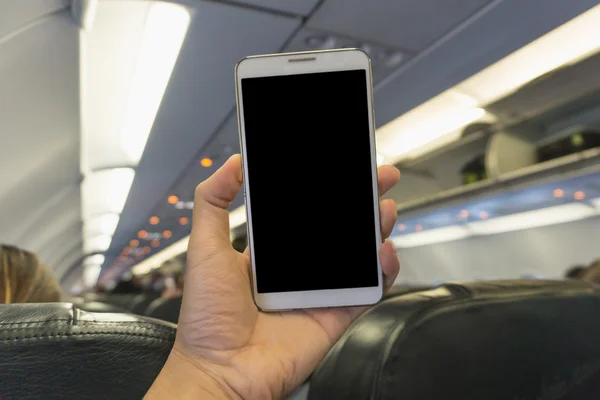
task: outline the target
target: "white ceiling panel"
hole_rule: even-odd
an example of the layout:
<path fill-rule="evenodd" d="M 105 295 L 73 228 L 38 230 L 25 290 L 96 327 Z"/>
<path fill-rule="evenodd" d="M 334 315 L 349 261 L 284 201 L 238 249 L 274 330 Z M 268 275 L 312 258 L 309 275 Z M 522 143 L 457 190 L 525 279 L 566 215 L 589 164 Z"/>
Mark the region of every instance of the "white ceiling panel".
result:
<path fill-rule="evenodd" d="M 18 33 L 18 29 L 27 29 L 28 25 L 37 23 L 41 19 L 47 17 L 51 14 L 68 7 L 70 3 L 69 0 L 2 0 L 0 3 L 0 41 L 6 36 L 12 33 Z"/>
<path fill-rule="evenodd" d="M 327 0 L 315 13 L 307 23 L 308 27 L 371 41 L 412 51 L 421 51 L 436 40 L 443 37 L 446 33 L 480 9 L 492 0 L 335 0 Z"/>
<path fill-rule="evenodd" d="M 191 8 L 192 20 L 187 36 L 164 97 L 142 158 L 136 172 L 136 176 L 107 257 L 106 266 L 114 259 L 147 221 L 152 209 L 158 204 L 164 204 L 175 179 L 197 162 L 196 156 L 206 143 L 215 133 L 235 106 L 234 75 L 234 65 L 243 57 L 251 54 L 272 53 L 281 50 L 285 42 L 299 26 L 301 19 L 284 17 L 247 8 L 209 1 L 180 1 Z"/>
<path fill-rule="evenodd" d="M 46 247 L 60 249 L 72 247 L 80 240 L 81 232 L 74 229 L 69 236 L 60 231 L 64 219 L 79 218 L 79 196 L 77 188 L 80 179 L 79 168 L 79 135 L 78 28 L 74 23 L 67 9 L 25 26 L 0 42 L 0 140 L 0 224 L 0 243 L 7 242 L 37 252 Z M 17 2 L 32 5 L 39 3 L 58 6 L 58 2 Z M 61 261 L 60 254 L 53 258 L 54 263 L 51 267 L 58 267 Z M 8 2 L 2 2 L 0 16 L 5 15 L 2 7 Z"/>
<path fill-rule="evenodd" d="M 319 2 L 319 0 L 231 0 L 235 3 L 250 5 L 273 10 L 305 16 L 308 15 Z"/>

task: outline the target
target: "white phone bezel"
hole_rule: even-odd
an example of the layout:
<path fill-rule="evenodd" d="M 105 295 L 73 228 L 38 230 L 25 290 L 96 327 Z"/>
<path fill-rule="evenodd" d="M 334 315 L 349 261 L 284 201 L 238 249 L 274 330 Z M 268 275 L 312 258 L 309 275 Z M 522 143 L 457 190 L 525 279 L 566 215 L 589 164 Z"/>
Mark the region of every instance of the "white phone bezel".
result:
<path fill-rule="evenodd" d="M 382 243 L 378 192 L 375 130 L 373 106 L 373 93 L 372 76 L 369 57 L 362 50 L 356 49 L 331 50 L 290 53 L 246 57 L 238 62 L 235 69 L 237 115 L 242 159 L 247 221 L 248 244 L 250 252 L 252 276 L 252 292 L 255 303 L 261 310 L 268 311 L 329 307 L 368 305 L 377 303 L 383 295 L 383 280 L 379 254 L 379 248 Z M 370 133 L 372 173 L 372 182 L 375 210 L 376 242 L 372 248 L 376 253 L 378 276 L 378 286 L 342 289 L 263 293 L 257 293 L 256 268 L 253 247 L 253 234 L 251 212 L 251 192 L 249 186 L 246 159 L 245 127 L 243 121 L 243 105 L 241 89 L 241 79 L 248 78 L 350 70 L 365 69 L 367 78 L 367 90 Z"/>

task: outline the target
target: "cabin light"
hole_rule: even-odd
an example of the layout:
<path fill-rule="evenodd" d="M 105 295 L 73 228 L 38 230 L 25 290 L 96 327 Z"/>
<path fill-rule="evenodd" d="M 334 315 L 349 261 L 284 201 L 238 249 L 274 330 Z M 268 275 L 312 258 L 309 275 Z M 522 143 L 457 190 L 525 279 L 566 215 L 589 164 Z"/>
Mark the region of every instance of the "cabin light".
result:
<path fill-rule="evenodd" d="M 564 190 L 558 188 L 553 191 L 553 196 L 556 198 L 562 198 L 564 195 Z"/>
<path fill-rule="evenodd" d="M 597 210 L 584 204 L 578 203 L 571 203 L 510 215 L 491 219 L 484 221 L 479 221 L 468 224 L 467 227 L 473 235 L 485 235 L 516 231 L 557 224 L 565 223 L 580 220 L 597 215 Z"/>
<path fill-rule="evenodd" d="M 573 64 L 599 51 L 600 47 L 600 6 L 595 6 L 543 36 L 516 51 L 458 85 L 457 89 L 469 94 L 477 99 L 480 104 L 488 104 L 498 99 L 506 96 L 535 79 L 552 71 L 569 64 Z"/>
<path fill-rule="evenodd" d="M 105 260 L 105 256 L 101 254 L 97 254 L 86 257 L 85 259 L 84 259 L 82 264 L 85 266 L 90 265 L 101 265 L 103 264 Z"/>
<path fill-rule="evenodd" d="M 112 237 L 108 235 L 98 235 L 96 236 L 88 237 L 84 237 L 83 242 L 83 252 L 87 254 L 92 253 L 99 252 L 103 252 L 107 251 L 111 243 Z"/>
<path fill-rule="evenodd" d="M 173 195 L 172 195 L 167 198 L 169 204 L 174 204 L 178 203 L 179 199 L 177 196 Z"/>
<path fill-rule="evenodd" d="M 585 192 L 582 191 L 578 191 L 574 193 L 574 199 L 580 201 L 585 199 Z"/>
<path fill-rule="evenodd" d="M 102 170 L 87 175 L 83 181 L 81 186 L 82 196 L 82 212 L 84 220 L 88 220 L 97 215 L 104 214 L 120 214 L 123 209 L 135 175 L 134 169 L 129 168 L 116 168 L 112 169 Z"/>
<path fill-rule="evenodd" d="M 82 275 L 83 283 L 84 288 L 90 288 L 96 285 L 98 279 L 101 271 L 101 265 L 97 264 L 95 265 L 85 265 L 83 268 L 83 277 Z"/>
<path fill-rule="evenodd" d="M 88 221 L 84 221 L 84 225 L 83 232 L 84 237 L 90 237 L 101 234 L 112 236 L 115 231 L 119 221 L 119 214 L 107 213 L 109 214 L 103 214 L 92 216 Z"/>
<path fill-rule="evenodd" d="M 200 162 L 200 165 L 207 168 L 212 166 L 213 164 L 213 163 L 212 159 L 208 158 L 202 158 Z"/>
<path fill-rule="evenodd" d="M 520 49 L 448 90 L 431 99 L 376 130 L 378 147 L 388 162 L 396 163 L 403 160 L 417 157 L 458 140 L 461 136 L 461 128 L 475 122 L 495 122 L 494 116 L 481 110 L 487 105 L 510 94 L 524 85 L 545 74 L 594 54 L 600 50 L 600 6 L 596 6 Z"/>
<path fill-rule="evenodd" d="M 434 147 L 438 147 L 441 139 L 453 141 L 461 135 L 459 129 L 484 118 L 487 114 L 484 109 L 476 107 L 462 109 L 458 108 L 449 110 L 445 112 L 433 112 L 425 118 L 416 123 L 408 123 L 409 119 L 402 119 L 394 126 L 394 121 L 380 129 L 378 134 L 382 139 L 378 145 L 385 157 L 397 160 L 415 157 L 428 151 Z"/>
<path fill-rule="evenodd" d="M 154 2 L 148 12 L 137 66 L 133 79 L 124 124 L 122 129 L 121 144 L 123 149 L 129 157 L 132 163 L 137 164 L 141 158 L 144 149 L 173 70 L 189 27 L 191 18 L 188 10 L 180 5 L 164 2 Z"/>
<path fill-rule="evenodd" d="M 161 219 L 157 216 L 153 216 L 149 218 L 149 222 L 151 225 L 155 225 L 159 224 L 160 220 Z"/>

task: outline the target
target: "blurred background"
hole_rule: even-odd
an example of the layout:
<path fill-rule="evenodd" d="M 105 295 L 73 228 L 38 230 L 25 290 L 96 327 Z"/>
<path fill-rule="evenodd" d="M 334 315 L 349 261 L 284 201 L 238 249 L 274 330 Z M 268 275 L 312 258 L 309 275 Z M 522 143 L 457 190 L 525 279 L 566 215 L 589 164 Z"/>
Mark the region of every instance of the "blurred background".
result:
<path fill-rule="evenodd" d="M 359 46 L 371 56 L 374 72 L 378 162 L 400 167 L 403 181 L 388 195 L 398 203 L 398 222 L 392 237 L 403 265 L 396 286 L 429 286 L 448 281 L 502 279 L 564 279 L 574 267 L 588 268 L 600 255 L 600 8 L 598 0 L 232 0 L 222 1 L 194 0 L 154 1 L 128 0 L 6 0 L 0 4 L 0 242 L 33 251 L 55 276 L 64 294 L 89 298 L 107 292 L 126 295 L 116 306 L 132 310 L 132 294 L 151 294 L 136 310 L 143 314 L 152 299 L 181 297 L 194 188 L 239 149 L 233 74 L 234 63 L 246 55 Z M 230 211 L 232 245 L 242 252 L 246 245 L 244 198 L 238 197 Z M 273 160 L 284 161 L 295 139 L 283 134 L 273 140 Z M 282 220 L 281 231 L 300 247 L 303 239 L 294 235 L 294 209 Z M 350 250 L 353 244 L 352 232 L 335 232 L 335 240 Z M 352 202 L 353 190 L 348 186 L 331 195 Z"/>

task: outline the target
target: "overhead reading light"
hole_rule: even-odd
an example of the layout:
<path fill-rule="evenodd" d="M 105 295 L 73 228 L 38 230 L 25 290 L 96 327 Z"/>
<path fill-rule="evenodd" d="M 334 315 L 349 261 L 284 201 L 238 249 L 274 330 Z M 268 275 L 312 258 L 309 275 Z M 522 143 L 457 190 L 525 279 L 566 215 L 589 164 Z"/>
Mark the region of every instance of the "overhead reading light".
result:
<path fill-rule="evenodd" d="M 470 236 L 469 231 L 463 227 L 459 226 L 448 227 L 435 229 L 394 237 L 390 240 L 399 248 L 407 248 L 421 246 L 438 243 L 458 240 L 466 238 Z"/>
<path fill-rule="evenodd" d="M 201 159 L 200 163 L 202 166 L 207 168 L 213 165 L 213 163 L 212 159 L 206 157 Z"/>
<path fill-rule="evenodd" d="M 494 116 L 481 111 L 486 105 L 507 95 L 535 79 L 556 69 L 578 61 L 599 51 L 600 47 L 600 6 L 596 6 L 471 77 L 378 129 L 377 134 L 378 147 L 384 156 L 387 162 L 396 163 L 403 160 L 417 157 L 453 142 L 460 138 L 462 128 L 473 122 L 494 122 Z"/>
<path fill-rule="evenodd" d="M 534 228 L 576 221 L 597 215 L 597 210 L 587 205 L 579 203 L 571 203 L 511 215 L 470 223 L 467 226 L 471 233 L 477 235 L 485 235 L 509 232 Z"/>
<path fill-rule="evenodd" d="M 141 157 L 154 122 L 160 105 L 184 40 L 190 23 L 190 14 L 185 7 L 175 4 L 163 2 L 157 2 L 152 4 L 147 16 L 137 67 L 133 79 L 128 106 L 122 131 L 121 145 L 133 163 L 137 164 Z"/>

